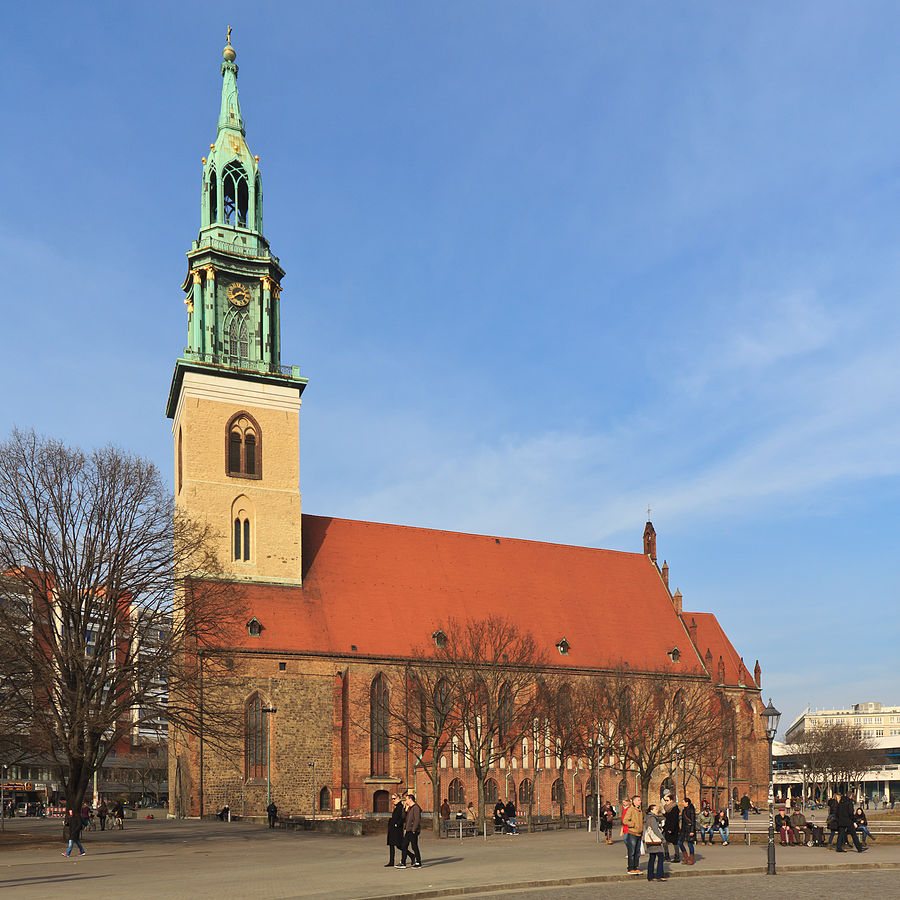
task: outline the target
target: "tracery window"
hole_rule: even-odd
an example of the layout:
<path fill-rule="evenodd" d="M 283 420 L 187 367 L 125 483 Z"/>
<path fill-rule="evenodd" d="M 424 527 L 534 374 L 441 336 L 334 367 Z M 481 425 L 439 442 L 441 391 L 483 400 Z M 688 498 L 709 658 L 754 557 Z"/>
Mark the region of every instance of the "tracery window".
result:
<path fill-rule="evenodd" d="M 534 790 L 532 781 L 526 778 L 520 782 L 519 789 L 519 802 L 523 804 L 529 804 L 533 802 Z"/>
<path fill-rule="evenodd" d="M 386 679 L 383 674 L 379 674 L 372 682 L 370 694 L 371 775 L 389 775 L 389 693 Z"/>
<path fill-rule="evenodd" d="M 263 711 L 264 705 L 260 696 L 257 692 L 247 701 L 245 713 L 245 744 L 246 778 L 265 778 L 267 774 L 268 762 L 267 758 L 268 718 Z"/>
<path fill-rule="evenodd" d="M 455 778 L 450 781 L 448 792 L 448 799 L 451 804 L 457 804 L 461 805 L 465 803 L 465 791 L 462 783 L 459 778 Z"/>
<path fill-rule="evenodd" d="M 228 423 L 226 430 L 226 470 L 228 475 L 258 479 L 262 476 L 261 455 L 261 432 L 255 420 L 247 412 L 238 412 Z"/>
<path fill-rule="evenodd" d="M 234 312 L 228 325 L 227 339 L 229 364 L 240 367 L 244 363 L 249 362 L 250 350 L 248 316 L 247 312 Z"/>
<path fill-rule="evenodd" d="M 223 170 L 224 219 L 226 223 L 247 226 L 247 220 L 249 196 L 247 175 L 242 165 L 236 161 L 231 161 Z"/>

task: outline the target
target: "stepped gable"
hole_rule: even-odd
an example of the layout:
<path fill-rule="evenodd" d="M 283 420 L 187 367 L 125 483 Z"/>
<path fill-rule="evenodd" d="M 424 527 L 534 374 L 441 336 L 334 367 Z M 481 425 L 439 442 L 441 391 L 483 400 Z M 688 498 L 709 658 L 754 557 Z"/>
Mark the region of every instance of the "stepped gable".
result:
<path fill-rule="evenodd" d="M 718 660 L 721 655 L 725 665 L 725 684 L 735 686 L 742 682 L 744 686 L 756 688 L 753 676 L 742 663 L 739 655 L 722 628 L 715 615 L 711 613 L 691 612 L 684 612 L 684 619 L 689 622 L 693 618 L 697 625 L 697 649 L 703 656 L 709 648 L 713 661 L 710 675 L 716 681 Z"/>
<path fill-rule="evenodd" d="M 698 658 L 688 651 L 689 639 L 656 568 L 644 554 L 623 552 L 307 515 L 302 516 L 304 559 L 303 587 L 247 585 L 248 617 L 255 616 L 264 628 L 258 638 L 242 634 L 242 647 L 263 652 L 309 652 L 331 656 L 409 658 L 415 646 L 430 648 L 434 631 L 451 618 L 482 618 L 493 614 L 510 618 L 535 635 L 552 665 L 576 668 L 608 668 L 624 660 L 635 670 L 704 674 Z M 564 637 L 570 646 L 565 656 L 555 647 Z M 667 654 L 677 646 L 682 653 L 676 663 Z"/>

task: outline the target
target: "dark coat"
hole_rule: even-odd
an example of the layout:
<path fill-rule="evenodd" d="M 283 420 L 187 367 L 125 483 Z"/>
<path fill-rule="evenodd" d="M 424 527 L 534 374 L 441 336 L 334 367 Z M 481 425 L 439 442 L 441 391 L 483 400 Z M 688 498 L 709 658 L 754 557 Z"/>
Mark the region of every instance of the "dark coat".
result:
<path fill-rule="evenodd" d="M 67 817 L 65 823 L 68 827 L 69 839 L 74 841 L 79 839 L 83 826 L 82 818 L 79 812 Z"/>
<path fill-rule="evenodd" d="M 675 843 L 678 839 L 680 828 L 680 811 L 676 802 L 672 801 L 666 806 L 664 821 L 664 835 L 667 842 L 671 843 Z"/>
<path fill-rule="evenodd" d="M 851 827 L 853 824 L 854 812 L 853 805 L 848 796 L 842 796 L 837 806 L 836 816 L 838 827 Z"/>
<path fill-rule="evenodd" d="M 387 846 L 402 847 L 403 843 L 405 812 L 402 802 L 398 801 L 393 810 L 388 824 L 387 839 Z"/>
<path fill-rule="evenodd" d="M 693 840 L 696 832 L 696 815 L 694 806 L 687 806 L 681 810 L 681 825 L 679 833 L 680 840 Z"/>

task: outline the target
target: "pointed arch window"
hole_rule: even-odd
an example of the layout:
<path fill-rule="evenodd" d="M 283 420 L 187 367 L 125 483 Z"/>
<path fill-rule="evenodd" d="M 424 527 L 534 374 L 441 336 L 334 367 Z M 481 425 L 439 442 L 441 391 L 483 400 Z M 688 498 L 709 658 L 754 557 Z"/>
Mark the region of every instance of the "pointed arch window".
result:
<path fill-rule="evenodd" d="M 264 705 L 259 693 L 255 693 L 248 700 L 245 709 L 245 765 L 247 778 L 265 778 L 267 774 L 267 738 L 268 718 L 263 711 Z"/>
<path fill-rule="evenodd" d="M 210 225 L 216 224 L 218 215 L 218 200 L 217 173 L 215 167 L 211 166 L 209 170 L 207 186 L 208 221 Z"/>
<path fill-rule="evenodd" d="M 262 205 L 263 201 L 261 184 L 261 180 L 258 173 L 255 180 L 255 230 L 261 234 L 263 231 L 263 210 Z"/>
<path fill-rule="evenodd" d="M 387 681 L 383 674 L 379 674 L 372 682 L 370 694 L 371 775 L 389 775 L 389 720 L 390 708 Z"/>
<path fill-rule="evenodd" d="M 227 327 L 227 348 L 228 364 L 237 367 L 243 367 L 250 359 L 249 318 L 247 312 L 237 312 L 232 314 Z"/>
<path fill-rule="evenodd" d="M 262 478 L 262 463 L 261 452 L 262 448 L 261 431 L 255 419 L 244 411 L 235 414 L 229 421 L 226 430 L 226 471 L 229 476 L 257 479 Z"/>
<path fill-rule="evenodd" d="M 242 165 L 236 161 L 232 161 L 223 169 L 223 185 L 224 219 L 226 223 L 246 227 L 248 210 L 249 192 L 247 175 Z"/>
<path fill-rule="evenodd" d="M 254 556 L 253 539 L 254 541 L 253 515 L 251 503 L 246 496 L 240 496 L 232 505 L 232 557 L 235 562 L 251 562 Z"/>

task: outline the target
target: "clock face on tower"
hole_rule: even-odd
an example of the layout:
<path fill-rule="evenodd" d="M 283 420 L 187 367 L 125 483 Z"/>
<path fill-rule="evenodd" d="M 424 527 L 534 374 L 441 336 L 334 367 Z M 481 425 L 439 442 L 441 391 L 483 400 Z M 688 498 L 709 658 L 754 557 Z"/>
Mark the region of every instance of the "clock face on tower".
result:
<path fill-rule="evenodd" d="M 250 289 L 245 285 L 238 282 L 234 282 L 229 285 L 227 289 L 227 296 L 230 303 L 236 307 L 244 307 L 250 302 Z"/>

